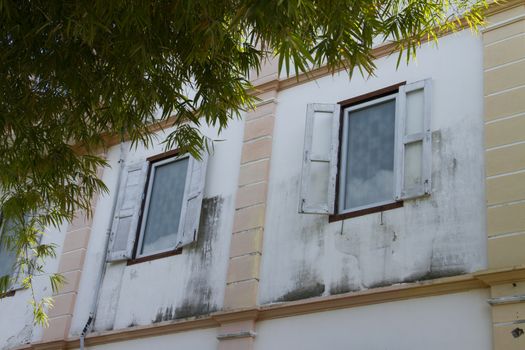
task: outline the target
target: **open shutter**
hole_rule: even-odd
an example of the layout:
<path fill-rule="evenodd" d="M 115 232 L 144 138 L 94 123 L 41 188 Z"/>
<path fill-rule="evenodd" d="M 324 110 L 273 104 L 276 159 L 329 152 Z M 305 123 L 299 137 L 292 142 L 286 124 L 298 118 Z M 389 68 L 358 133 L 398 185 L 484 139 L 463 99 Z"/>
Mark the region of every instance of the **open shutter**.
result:
<path fill-rule="evenodd" d="M 396 127 L 396 200 L 413 198 L 429 194 L 431 190 L 431 158 L 432 154 L 431 145 L 431 128 L 430 124 L 431 106 L 431 80 L 423 80 L 400 87 L 397 104 Z"/>
<path fill-rule="evenodd" d="M 339 137 L 339 106 L 335 104 L 308 104 L 307 109 L 303 161 L 299 209 L 299 213 L 325 214 L 334 214 L 336 181 L 337 171 L 337 160 Z"/>
<path fill-rule="evenodd" d="M 192 243 L 197 240 L 201 209 L 205 182 L 208 155 L 205 151 L 200 161 L 190 156 L 185 190 L 184 197 L 185 205 L 183 205 L 181 212 L 181 218 L 183 218 L 183 226 L 179 241 L 176 248 L 182 247 Z"/>
<path fill-rule="evenodd" d="M 140 213 L 141 203 L 143 197 L 144 187 L 148 166 L 148 162 L 135 165 L 131 165 L 123 171 L 122 178 L 118 194 L 118 200 L 112 226 L 109 249 L 107 257 L 108 262 L 130 259 L 132 256 L 132 252 L 136 237 L 136 231 Z"/>

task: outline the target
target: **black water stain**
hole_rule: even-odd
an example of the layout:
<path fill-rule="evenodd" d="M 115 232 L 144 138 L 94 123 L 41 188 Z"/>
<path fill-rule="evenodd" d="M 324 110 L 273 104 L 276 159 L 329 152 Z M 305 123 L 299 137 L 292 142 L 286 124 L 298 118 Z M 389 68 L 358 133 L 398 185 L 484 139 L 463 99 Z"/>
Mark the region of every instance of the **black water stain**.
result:
<path fill-rule="evenodd" d="M 353 288 L 349 285 L 345 284 L 335 284 L 331 286 L 329 291 L 330 295 L 345 294 L 345 293 L 356 292 L 360 290 L 359 288 Z"/>
<path fill-rule="evenodd" d="M 460 275 L 466 274 L 468 272 L 463 268 L 461 268 L 457 267 L 459 268 L 437 269 L 428 271 L 428 272 L 418 276 L 418 277 L 413 280 L 405 280 L 402 282 L 414 282 L 431 280 L 440 278 L 457 276 Z"/>
<path fill-rule="evenodd" d="M 160 308 L 157 313 L 155 319 L 151 322 L 156 323 L 171 320 L 174 318 L 174 311 L 172 306 L 171 306 L 164 308 Z"/>
<path fill-rule="evenodd" d="M 175 319 L 180 319 L 205 315 L 209 314 L 213 312 L 217 311 L 217 306 L 210 304 L 211 298 L 211 289 L 207 289 L 207 291 L 196 293 L 193 298 L 185 300 L 180 306 L 175 309 L 174 316 Z"/>
<path fill-rule="evenodd" d="M 371 289 L 391 286 L 396 284 L 407 283 L 414 283 L 442 278 L 456 276 L 465 274 L 468 272 L 462 268 L 450 268 L 448 269 L 430 270 L 425 272 L 419 273 L 415 273 L 405 278 L 401 279 L 389 279 L 381 281 L 372 284 L 366 285 L 367 289 Z"/>
<path fill-rule="evenodd" d="M 325 285 L 317 282 L 317 283 L 299 287 L 293 290 L 288 292 L 276 300 L 279 302 L 293 301 L 305 299 L 320 296 L 324 293 L 325 289 Z"/>
<path fill-rule="evenodd" d="M 181 303 L 174 308 L 171 319 L 179 319 L 204 315 L 217 311 L 217 307 L 212 303 L 213 297 L 213 291 L 210 282 L 212 279 L 210 275 L 213 268 L 214 244 L 217 240 L 220 228 L 220 221 L 225 198 L 218 196 L 203 199 L 201 215 L 197 242 L 190 247 L 187 251 L 190 262 L 189 272 L 190 278 L 188 283 L 185 289 L 184 298 Z"/>

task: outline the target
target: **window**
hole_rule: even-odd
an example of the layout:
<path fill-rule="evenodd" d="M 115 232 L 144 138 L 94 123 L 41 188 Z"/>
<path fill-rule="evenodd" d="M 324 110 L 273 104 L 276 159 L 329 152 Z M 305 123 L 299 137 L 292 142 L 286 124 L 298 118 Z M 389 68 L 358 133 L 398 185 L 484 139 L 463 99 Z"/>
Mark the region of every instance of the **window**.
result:
<path fill-rule="evenodd" d="M 0 214 L 0 277 L 8 275 L 13 275 L 13 269 L 15 268 L 16 258 L 16 253 L 12 249 L 8 249 L 6 241 L 7 236 L 14 231 L 9 229 L 13 226 L 11 222 L 2 219 L 1 212 Z"/>
<path fill-rule="evenodd" d="M 338 208 L 340 213 L 391 203 L 394 199 L 394 154 L 395 132 L 395 95 L 391 95 L 344 109 L 343 113 L 340 176 L 338 199 L 339 198 Z"/>
<path fill-rule="evenodd" d="M 403 200 L 418 197 L 430 193 L 431 158 L 430 109 L 430 79 L 406 85 L 400 84 L 341 102 L 337 105 L 325 104 L 310 104 L 307 109 L 304 155 L 302 177 L 300 213 L 330 214 L 332 220 L 369 213 L 374 208 L 381 210 L 400 206 Z"/>
<path fill-rule="evenodd" d="M 17 256 L 16 249 L 8 246 L 6 239 L 12 238 L 20 227 L 21 223 L 14 219 L 6 219 L 0 210 L 0 277 L 6 276 L 10 276 L 9 292 L 14 293 L 15 290 L 23 288 L 22 280 L 27 276 L 27 264 L 22 268 L 21 263 L 17 261 Z M 31 216 L 27 215 L 24 216 L 25 225 L 29 222 Z M 36 243 L 39 244 L 42 237 L 39 235 Z M 29 253 L 31 255 L 31 248 Z"/>
<path fill-rule="evenodd" d="M 142 162 L 126 166 L 121 179 L 116 211 L 114 215 L 108 255 L 108 261 L 130 260 L 141 261 L 146 258 L 159 257 L 179 251 L 181 247 L 190 244 L 196 240 L 203 194 L 204 181 L 206 165 L 206 157 L 199 161 L 187 155 L 179 156 L 176 150 L 152 157 Z"/>
<path fill-rule="evenodd" d="M 169 159 L 152 163 L 150 170 L 150 176 L 147 189 L 143 214 L 143 218 L 140 233 L 138 247 L 137 256 L 147 255 L 161 252 L 175 248 L 178 242 L 178 238 L 181 226 L 180 221 L 187 169 L 188 167 L 188 157 L 180 159 Z"/>

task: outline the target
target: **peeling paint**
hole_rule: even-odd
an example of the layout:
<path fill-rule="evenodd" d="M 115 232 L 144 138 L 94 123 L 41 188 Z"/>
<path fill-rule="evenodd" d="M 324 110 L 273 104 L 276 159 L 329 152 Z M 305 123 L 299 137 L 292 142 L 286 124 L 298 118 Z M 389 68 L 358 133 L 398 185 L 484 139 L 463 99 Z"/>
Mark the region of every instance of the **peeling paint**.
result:
<path fill-rule="evenodd" d="M 33 330 L 32 325 L 27 325 L 21 329 L 17 334 L 12 336 L 7 339 L 6 344 L 0 349 L 5 350 L 10 349 L 18 345 L 28 343 L 31 341 L 32 333 Z"/>

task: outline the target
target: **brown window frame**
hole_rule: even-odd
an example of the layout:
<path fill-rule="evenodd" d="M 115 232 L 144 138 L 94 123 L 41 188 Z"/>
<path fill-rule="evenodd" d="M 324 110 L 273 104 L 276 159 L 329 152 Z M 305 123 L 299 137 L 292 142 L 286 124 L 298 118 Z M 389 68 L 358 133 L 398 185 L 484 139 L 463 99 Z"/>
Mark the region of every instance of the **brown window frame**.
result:
<path fill-rule="evenodd" d="M 338 166 L 336 180 L 335 205 L 335 214 L 329 215 L 329 222 L 334 222 L 346 219 L 365 215 L 403 207 L 403 201 L 395 201 L 394 198 L 392 203 L 385 204 L 369 208 L 361 209 L 339 214 L 339 197 L 340 175 L 342 142 L 339 142 L 338 153 Z M 371 92 L 338 102 L 340 106 L 339 125 L 339 140 L 342 140 L 343 126 L 344 110 L 349 107 L 396 93 L 399 91 L 399 87 L 405 85 L 407 81 L 404 81 L 399 83 Z"/>
<path fill-rule="evenodd" d="M 138 245 L 139 239 L 142 223 L 144 210 L 145 208 L 146 196 L 145 194 L 148 188 L 149 183 L 151 175 L 152 165 L 155 163 L 169 158 L 176 157 L 180 154 L 180 149 L 176 149 L 164 152 L 147 158 L 146 160 L 148 163 L 148 169 L 146 179 L 142 193 L 144 194 L 141 203 L 140 213 L 138 222 L 135 234 L 136 239 L 133 248 L 132 254 L 132 258 L 127 260 L 127 266 L 163 258 L 176 255 L 182 254 L 182 247 L 172 250 L 141 257 L 137 258 Z"/>

